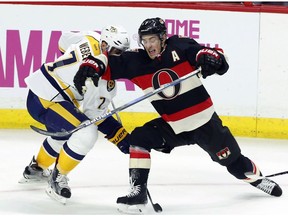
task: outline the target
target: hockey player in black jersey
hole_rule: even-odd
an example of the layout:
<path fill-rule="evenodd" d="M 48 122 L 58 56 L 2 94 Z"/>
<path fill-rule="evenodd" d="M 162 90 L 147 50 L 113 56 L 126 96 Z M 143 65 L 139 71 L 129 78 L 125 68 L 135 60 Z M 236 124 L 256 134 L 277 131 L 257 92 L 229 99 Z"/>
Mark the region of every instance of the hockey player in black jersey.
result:
<path fill-rule="evenodd" d="M 129 139 L 134 144 L 130 146 L 130 155 L 129 172 L 132 191 L 128 195 L 117 198 L 117 203 L 129 207 L 135 205 L 142 205 L 147 203 L 147 182 L 151 164 L 150 157 L 151 148 L 169 154 L 173 148 L 186 145 L 196 144 L 209 154 L 212 160 L 227 168 L 228 172 L 238 179 L 246 182 L 270 195 L 278 197 L 282 195 L 282 191 L 278 184 L 271 180 L 264 177 L 255 163 L 241 153 L 241 149 L 228 127 L 224 126 L 214 109 L 210 95 L 202 84 L 201 79 L 215 74 L 222 75 L 228 71 L 229 67 L 222 50 L 213 48 L 204 47 L 200 45 L 193 39 L 181 37 L 177 35 L 167 38 L 167 31 L 164 21 L 158 17 L 144 20 L 138 29 L 139 39 L 144 49 L 124 52 L 121 56 L 108 56 L 108 70 L 111 79 L 125 78 L 130 80 L 138 86 L 146 93 L 153 91 L 161 86 L 187 74 L 199 67 L 203 70 L 199 76 L 194 76 L 156 95 L 149 98 L 151 103 L 160 116 L 133 130 Z M 82 73 L 81 68 L 77 73 Z"/>

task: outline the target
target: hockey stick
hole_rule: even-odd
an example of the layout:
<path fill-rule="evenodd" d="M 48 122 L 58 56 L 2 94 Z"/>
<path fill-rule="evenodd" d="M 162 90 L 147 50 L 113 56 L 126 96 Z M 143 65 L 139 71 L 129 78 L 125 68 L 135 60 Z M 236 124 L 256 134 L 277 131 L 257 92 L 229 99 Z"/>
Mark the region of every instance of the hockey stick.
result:
<path fill-rule="evenodd" d="M 258 176 L 252 173 L 245 173 L 246 177 L 249 178 L 263 179 L 269 177 L 273 177 L 281 175 L 288 174 L 288 171 L 284 171 L 282 172 L 276 173 L 264 176 Z"/>
<path fill-rule="evenodd" d="M 122 123 L 121 119 L 118 113 L 117 111 L 116 113 L 117 120 L 121 125 Z M 116 108 L 114 103 L 112 99 L 111 100 L 112 107 L 115 111 Z"/>
<path fill-rule="evenodd" d="M 285 172 L 281 172 L 273 174 L 271 174 L 264 177 L 272 177 L 281 175 L 288 174 L 288 171 L 283 171 Z"/>
<path fill-rule="evenodd" d="M 69 131 L 64 130 L 63 128 L 61 132 L 50 132 L 36 127 L 32 125 L 30 125 L 31 129 L 43 135 L 49 136 L 60 137 L 64 137 L 70 135 L 75 132 L 79 130 L 97 122 L 101 120 L 111 116 L 123 110 L 152 96 L 160 92 L 169 87 L 174 86 L 187 79 L 198 74 L 198 73 L 202 71 L 200 66 L 199 68 L 190 73 L 183 76 L 175 80 L 170 83 L 167 83 L 163 85 L 157 89 L 142 96 L 119 107 L 115 109 L 97 117 L 88 121 L 84 122 L 77 127 Z"/>
<path fill-rule="evenodd" d="M 162 212 L 162 207 L 157 203 L 154 204 L 152 200 L 151 196 L 148 189 L 147 190 L 147 194 L 150 201 L 152 205 L 155 212 Z"/>

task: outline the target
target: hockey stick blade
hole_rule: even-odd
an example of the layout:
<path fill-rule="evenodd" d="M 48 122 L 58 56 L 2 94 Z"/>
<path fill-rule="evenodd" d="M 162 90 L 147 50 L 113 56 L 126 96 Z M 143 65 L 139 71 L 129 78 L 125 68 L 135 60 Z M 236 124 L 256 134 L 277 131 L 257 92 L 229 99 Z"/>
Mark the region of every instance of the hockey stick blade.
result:
<path fill-rule="evenodd" d="M 162 207 L 157 203 L 154 204 L 152 200 L 151 196 L 148 189 L 147 190 L 147 194 L 150 201 L 155 212 L 159 213 L 162 212 Z"/>
<path fill-rule="evenodd" d="M 32 125 L 30 125 L 30 128 L 36 132 L 43 135 L 49 136 L 64 137 L 69 135 L 69 132 L 68 131 L 56 132 L 50 132 L 34 126 Z"/>
<path fill-rule="evenodd" d="M 261 179 L 266 178 L 273 177 L 281 175 L 288 174 L 288 171 L 284 171 L 282 172 L 276 173 L 264 176 L 258 176 L 252 173 L 245 173 L 246 177 L 249 178 L 254 178 Z"/>
<path fill-rule="evenodd" d="M 46 136 L 61 137 L 65 137 L 70 135 L 75 132 L 92 124 L 108 117 L 113 115 L 117 112 L 116 109 L 114 111 L 108 112 L 89 121 L 86 121 L 81 124 L 77 127 L 69 131 L 63 130 L 60 132 L 53 132 L 44 130 L 36 127 L 32 125 L 30 125 L 30 128 L 36 132 Z"/>
<path fill-rule="evenodd" d="M 113 115 L 129 107 L 146 99 L 160 92 L 169 87 L 174 86 L 187 79 L 191 77 L 196 75 L 201 72 L 201 67 L 199 67 L 199 68 L 190 73 L 187 74 L 171 82 L 172 83 L 167 83 L 158 88 L 153 91 L 146 94 L 115 109 L 111 111 L 88 121 L 84 122 L 77 127 L 69 131 L 61 130 L 63 131 L 57 132 L 52 132 L 46 131 L 31 125 L 30 127 L 35 131 L 43 135 L 49 136 L 60 137 L 64 137 L 70 135 L 75 132 L 79 130 L 97 122 Z"/>

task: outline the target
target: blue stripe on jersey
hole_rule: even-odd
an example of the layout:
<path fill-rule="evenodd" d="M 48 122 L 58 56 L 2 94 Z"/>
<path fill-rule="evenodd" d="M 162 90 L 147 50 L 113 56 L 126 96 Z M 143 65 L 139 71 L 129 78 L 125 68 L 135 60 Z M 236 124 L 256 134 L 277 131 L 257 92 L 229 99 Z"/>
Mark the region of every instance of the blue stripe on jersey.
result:
<path fill-rule="evenodd" d="M 64 99 L 72 103 L 73 105 L 73 103 L 70 99 L 65 93 L 61 87 L 59 85 L 54 79 L 52 76 L 50 76 L 46 69 L 44 65 L 42 65 L 41 70 L 43 74 L 46 78 L 51 84 L 61 95 Z"/>

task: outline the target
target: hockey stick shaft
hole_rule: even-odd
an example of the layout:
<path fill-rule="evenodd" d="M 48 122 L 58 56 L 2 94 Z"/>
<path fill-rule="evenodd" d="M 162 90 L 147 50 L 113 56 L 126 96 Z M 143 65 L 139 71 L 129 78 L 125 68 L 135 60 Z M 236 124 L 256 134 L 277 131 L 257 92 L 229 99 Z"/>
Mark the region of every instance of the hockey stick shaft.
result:
<path fill-rule="evenodd" d="M 266 177 L 272 177 L 281 175 L 288 174 L 288 171 L 284 171 L 282 172 L 277 173 L 268 175 L 264 176 Z"/>
<path fill-rule="evenodd" d="M 245 175 L 249 178 L 261 179 L 265 178 L 278 176 L 281 175 L 288 174 L 288 171 L 284 171 L 282 172 L 276 173 L 264 176 L 259 176 L 254 174 L 250 174 L 246 173 Z"/>
<path fill-rule="evenodd" d="M 201 67 L 200 67 L 194 71 L 183 76 L 175 80 L 170 83 L 167 83 L 163 85 L 157 89 L 142 96 L 119 107 L 115 109 L 97 117 L 88 121 L 84 122 L 77 127 L 69 131 L 54 132 L 50 132 L 45 130 L 43 130 L 32 125 L 29 127 L 35 131 L 41 134 L 48 136 L 60 137 L 64 137 L 70 135 L 75 132 L 79 130 L 97 122 L 101 120 L 111 116 L 125 109 L 142 101 L 160 92 L 169 87 L 174 86 L 187 79 L 191 77 L 196 75 L 201 72 Z"/>
<path fill-rule="evenodd" d="M 122 123 L 122 122 L 118 112 L 116 114 L 117 120 L 121 125 Z M 114 103 L 112 99 L 111 102 L 113 110 L 117 109 L 116 108 Z"/>

